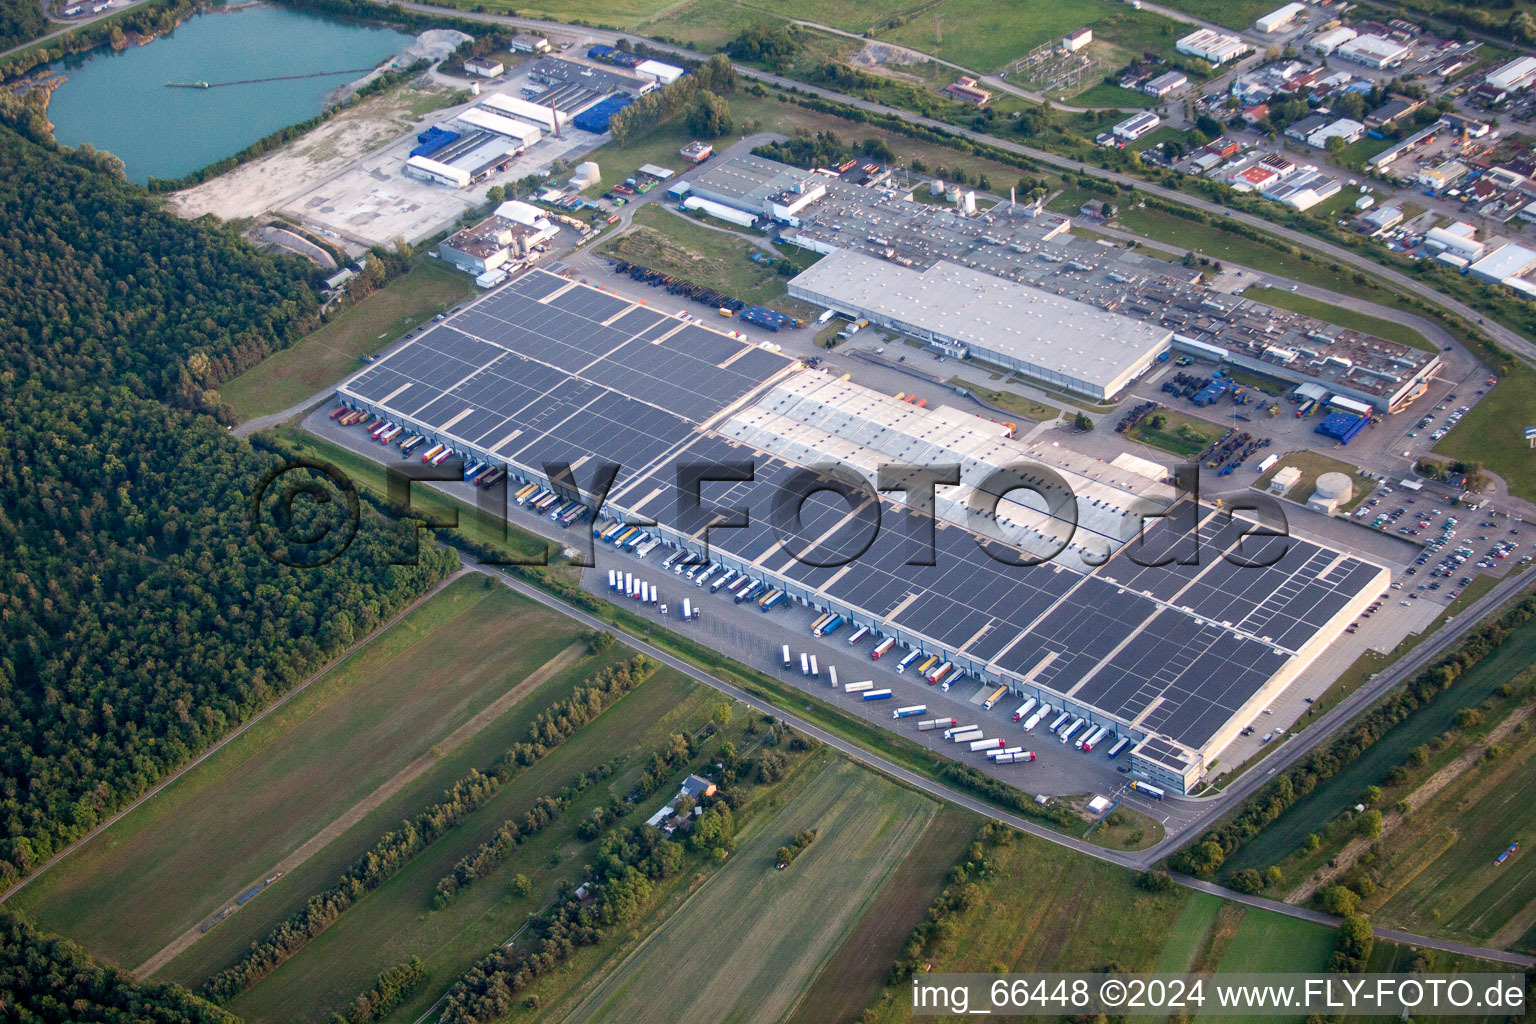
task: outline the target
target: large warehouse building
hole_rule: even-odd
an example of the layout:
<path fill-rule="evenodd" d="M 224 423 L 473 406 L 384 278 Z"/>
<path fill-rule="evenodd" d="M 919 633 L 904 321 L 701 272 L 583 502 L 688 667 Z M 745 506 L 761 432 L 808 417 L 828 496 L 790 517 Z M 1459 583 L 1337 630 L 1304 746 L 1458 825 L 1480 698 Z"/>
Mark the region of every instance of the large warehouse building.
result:
<path fill-rule="evenodd" d="M 1175 792 L 1187 792 L 1217 755 L 1381 591 L 1387 570 L 1351 555 L 1300 539 L 1243 537 L 1252 525 L 1223 511 L 1170 502 L 1168 489 L 1144 476 L 1057 449 L 1012 439 L 1003 426 L 951 409 L 919 409 L 742 340 L 542 270 L 531 270 L 374 362 L 337 389 L 340 398 L 450 446 L 461 456 L 504 467 L 511 478 L 547 484 L 546 464 L 568 461 L 584 485 L 604 461 L 621 467 L 602 513 L 641 521 L 668 543 L 700 552 L 819 609 L 832 610 L 914 649 L 942 656 L 973 677 L 1047 700 L 1133 740 L 1132 768 Z M 805 501 L 797 523 L 783 523 L 773 512 L 809 465 L 831 458 L 859 474 L 879 462 L 960 463 L 963 483 L 933 514 L 956 527 L 936 529 L 933 565 L 913 565 L 913 539 L 929 535 L 917 510 L 883 495 L 878 531 L 841 499 Z M 1077 494 L 1069 503 L 1057 482 L 988 510 L 992 469 L 1024 460 L 1046 464 Z M 680 481 L 687 467 L 745 463 L 753 469 L 751 481 L 707 485 L 693 511 Z M 1195 564 L 1166 557 L 1187 549 L 1197 520 L 1201 544 Z M 714 524 L 741 508 L 751 513 L 745 528 Z M 1063 540 L 1062 556 L 1040 560 Z"/>
<path fill-rule="evenodd" d="M 1112 399 L 1170 348 L 1173 331 L 1103 311 L 1092 306 L 940 259 L 922 272 L 851 250 L 839 250 L 824 257 L 789 282 L 790 296 L 914 336 L 958 357 L 970 356 L 1017 371 L 1036 380 L 1100 400 Z"/>

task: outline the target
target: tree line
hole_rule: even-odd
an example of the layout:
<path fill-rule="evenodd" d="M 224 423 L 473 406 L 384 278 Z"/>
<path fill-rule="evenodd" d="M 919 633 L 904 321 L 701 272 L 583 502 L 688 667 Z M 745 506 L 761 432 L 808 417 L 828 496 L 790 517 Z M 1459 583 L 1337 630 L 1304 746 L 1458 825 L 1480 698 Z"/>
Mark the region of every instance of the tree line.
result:
<path fill-rule="evenodd" d="M 720 97 L 734 92 L 738 83 L 737 73 L 726 57 L 717 54 L 698 66 L 695 70 L 671 83 L 637 97 L 633 103 L 613 115 L 608 127 L 615 141 L 622 146 L 647 133 L 688 109 L 703 97 Z"/>
<path fill-rule="evenodd" d="M 40 933 L 14 912 L 0 908 L 0 1018 L 31 1024 L 240 1024 L 240 1019 L 173 984 L 138 984 L 128 972 L 96 962 L 74 943 Z"/>
<path fill-rule="evenodd" d="M 311 897 L 300 909 L 253 944 L 239 961 L 210 978 L 201 993 L 214 1000 L 227 1000 L 260 981 L 329 927 L 356 902 L 402 870 L 412 859 L 499 793 L 517 773 L 545 756 L 650 676 L 655 666 L 644 654 L 636 654 L 626 662 L 603 669 L 571 694 L 538 714 L 529 725 L 528 740 L 509 747 L 486 773 L 474 768 L 448 788 L 442 798 L 379 839 L 326 890 Z"/>
<path fill-rule="evenodd" d="M 581 773 L 554 795 L 541 795 L 520 819 L 506 819 L 485 842 L 457 862 L 451 871 L 436 883 L 432 904 L 435 910 L 444 907 L 463 889 L 492 873 L 527 840 L 537 835 L 560 817 L 574 800 L 589 787 L 611 776 L 618 766 L 616 759 L 596 768 Z"/>
<path fill-rule="evenodd" d="M 439 1020 L 444 1024 L 484 1024 L 508 1015 L 521 992 L 569 959 L 578 949 L 595 945 L 611 930 L 638 919 L 655 898 L 657 884 L 680 873 L 690 853 L 702 864 L 723 862 L 735 848 L 736 825 L 734 811 L 749 800 L 751 786 L 740 781 L 750 775 L 751 763 L 736 760 L 729 743 L 721 744 L 721 759 L 733 762 L 715 796 L 706 800 L 703 812 L 695 818 L 684 844 L 647 825 L 609 829 L 598 841 L 580 890 L 563 885 L 552 904 L 530 921 L 530 939 L 512 946 L 496 948 L 467 972 L 447 992 Z M 777 744 L 790 731 L 781 726 L 771 728 L 768 739 Z M 536 997 L 528 996 L 523 1005 L 537 1007 Z M 810 749 L 810 743 L 802 739 L 795 747 Z"/>
<path fill-rule="evenodd" d="M 409 960 L 383 972 L 371 988 L 357 996 L 345 1012 L 331 1015 L 330 1024 L 367 1024 L 384 1019 L 389 1013 L 412 995 L 426 979 L 426 970 L 420 958 L 413 955 Z"/>

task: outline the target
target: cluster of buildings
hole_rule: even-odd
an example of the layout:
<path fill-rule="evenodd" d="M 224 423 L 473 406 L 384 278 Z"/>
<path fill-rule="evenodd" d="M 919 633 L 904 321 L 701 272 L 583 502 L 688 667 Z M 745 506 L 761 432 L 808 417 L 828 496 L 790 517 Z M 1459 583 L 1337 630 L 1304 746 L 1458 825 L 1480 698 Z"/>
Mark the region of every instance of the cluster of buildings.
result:
<path fill-rule="evenodd" d="M 1486 107 L 1492 107 L 1504 104 L 1514 95 L 1529 90 L 1536 81 L 1536 57 L 1521 57 L 1510 61 L 1486 76 L 1483 82 L 1472 90 L 1470 96 L 1472 101 Z"/>
<path fill-rule="evenodd" d="M 477 224 L 454 233 L 438 245 L 438 256 L 446 262 L 474 276 L 481 287 L 491 287 L 504 281 L 508 274 L 545 249 L 558 230 L 540 209 L 524 202 L 514 200 L 501 203 L 493 215 Z"/>
<path fill-rule="evenodd" d="M 392 350 L 340 386 L 340 399 L 504 472 L 513 484 L 539 483 L 576 502 L 586 497 L 545 476 L 544 465 L 576 454 L 621 468 L 597 514 L 646 526 L 658 544 L 697 553 L 779 596 L 774 600 L 836 614 L 879 639 L 949 662 L 953 677 L 1047 701 L 1127 740 L 1131 769 L 1172 793 L 1187 793 L 1247 725 L 1319 657 L 1387 583 L 1387 569 L 1349 553 L 1297 537 L 1252 539 L 1252 524 L 1176 499 L 1164 468 L 1139 460 L 1109 463 L 1052 444 L 1016 438 L 1008 426 L 943 404 L 922 408 L 699 323 L 540 269 L 533 269 Z M 1035 329 L 1081 349 L 1073 363 L 1143 359 L 1166 329 L 1121 318 L 1138 343 L 1102 338 L 1112 312 L 1050 297 L 1051 288 L 1005 282 L 987 270 L 905 266 L 847 247 L 814 265 L 793 287 L 845 293 L 838 275 L 882 277 L 897 290 L 930 273 L 948 283 L 927 297 L 944 311 L 963 311 L 972 287 L 991 305 L 965 313 L 979 332 L 1000 318 L 1043 320 Z M 866 479 L 883 463 L 919 460 L 961 466 L 960 486 L 942 489 L 930 511 L 878 494 L 881 527 L 871 542 L 857 508 L 812 502 L 788 538 L 762 513 L 811 467 L 833 462 Z M 856 203 L 855 187 L 836 181 L 813 210 L 832 221 L 846 205 L 850 230 L 865 238 L 873 215 L 894 231 L 908 208 L 918 229 L 936 216 L 963 225 L 985 220 L 863 189 L 872 202 Z M 691 517 L 677 488 L 682 467 L 751 460 L 752 474 Z M 999 472 L 1024 462 L 1044 463 L 1057 476 L 1036 492 L 997 482 Z M 1162 558 L 1193 530 L 1203 538 L 1198 565 Z M 911 537 L 934 536 L 933 564 L 913 565 Z M 723 530 L 715 518 L 741 510 L 743 527 Z M 1009 234 L 1001 214 L 979 232 Z M 963 268 L 968 257 L 952 249 L 944 262 Z M 1009 301 L 1030 301 L 1030 311 L 1008 310 Z"/>
<path fill-rule="evenodd" d="M 466 188 L 505 170 L 511 163 L 546 136 L 558 136 L 571 129 L 597 134 L 606 133 L 611 117 L 639 96 L 687 73 L 681 68 L 654 61 L 634 61 L 634 67 L 605 66 L 544 55 L 530 66 L 525 84 L 516 92 L 508 90 L 485 93 L 479 103 L 458 113 L 452 121 L 435 125 L 423 132 L 405 161 L 404 172 L 411 177 L 455 188 Z M 505 71 L 499 61 L 478 58 L 466 62 L 466 71 L 479 76 L 495 79 Z M 548 50 L 547 40 L 531 40 L 527 44 L 536 54 Z"/>
<path fill-rule="evenodd" d="M 1301 60 L 1287 59 L 1266 64 L 1262 67 L 1234 76 L 1228 87 L 1229 94 L 1247 107 L 1293 96 L 1305 96 L 1310 104 L 1326 104 L 1330 98 L 1347 92 L 1368 93 L 1373 87 L 1373 82 L 1347 71 L 1315 66 Z M 1262 115 L 1251 120 L 1263 120 Z"/>

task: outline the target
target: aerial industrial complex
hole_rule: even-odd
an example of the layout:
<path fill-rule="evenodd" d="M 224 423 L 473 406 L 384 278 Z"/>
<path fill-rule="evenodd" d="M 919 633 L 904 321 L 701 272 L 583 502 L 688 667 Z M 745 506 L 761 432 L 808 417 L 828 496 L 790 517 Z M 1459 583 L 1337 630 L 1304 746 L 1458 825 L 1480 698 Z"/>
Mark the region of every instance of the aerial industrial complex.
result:
<path fill-rule="evenodd" d="M 745 156 L 722 163 L 671 190 L 778 222 L 783 240 L 820 253 L 847 253 L 812 266 L 790 283 L 790 295 L 918 337 L 948 354 L 976 356 L 1049 386 L 1101 399 L 1116 398 L 1163 353 L 1175 349 L 1301 383 L 1316 382 L 1340 396 L 1381 411 L 1398 410 L 1420 396 L 1440 364 L 1439 355 L 1208 289 L 1199 270 L 1073 235 L 1069 219 L 1031 204 L 1006 202 L 977 213 L 962 195 L 952 207 L 920 203 L 887 176 L 853 168 L 859 180 L 831 171 L 803 171 L 761 157 Z"/>
<path fill-rule="evenodd" d="M 1221 751 L 1381 592 L 1389 573 L 1372 562 L 1310 541 L 1249 536 L 1255 525 L 1225 511 L 1177 501 L 1166 481 L 1018 438 L 1004 425 L 953 409 L 916 407 L 766 348 L 543 270 L 530 270 L 372 364 L 337 389 L 342 400 L 508 478 L 554 488 L 571 502 L 585 497 L 547 476 L 550 464 L 568 462 L 584 486 L 605 462 L 621 467 L 599 515 L 640 523 L 662 544 L 693 551 L 790 600 L 839 614 L 872 635 L 945 660 L 955 671 L 1074 712 L 1134 743 L 1132 766 L 1159 786 L 1187 793 Z M 786 519 L 782 496 L 809 493 L 807 473 L 832 462 L 868 481 L 879 463 L 958 467 L 960 485 L 940 489 L 931 520 L 914 496 L 836 485 L 843 499 L 812 498 Z M 1201 543 L 1194 565 L 1173 557 L 1198 526 Z M 1013 477 L 1022 462 L 1050 470 Z M 934 537 L 933 558 L 923 557 L 922 537 Z"/>

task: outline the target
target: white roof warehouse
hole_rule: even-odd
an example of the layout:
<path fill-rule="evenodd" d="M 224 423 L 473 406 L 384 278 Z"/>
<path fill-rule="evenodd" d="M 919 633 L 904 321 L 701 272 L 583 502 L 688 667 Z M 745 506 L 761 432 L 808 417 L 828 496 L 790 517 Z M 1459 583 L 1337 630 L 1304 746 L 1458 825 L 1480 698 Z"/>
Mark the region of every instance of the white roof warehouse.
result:
<path fill-rule="evenodd" d="M 1115 396 L 1171 346 L 1172 331 L 942 260 L 921 272 L 850 250 L 833 251 L 789 282 L 790 296 L 857 316 L 927 341 L 944 351 L 970 355 L 1017 371 L 1051 385 L 1100 399 Z"/>

